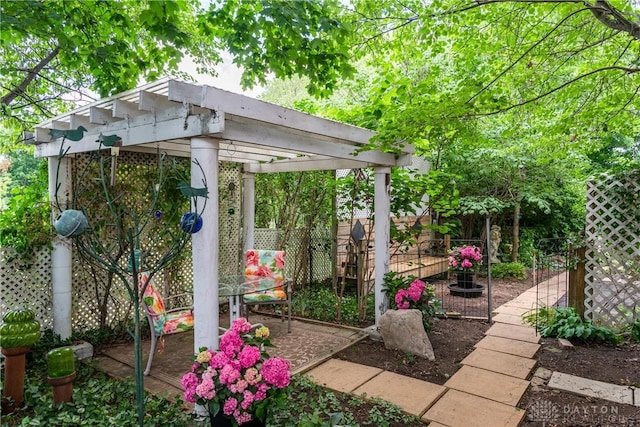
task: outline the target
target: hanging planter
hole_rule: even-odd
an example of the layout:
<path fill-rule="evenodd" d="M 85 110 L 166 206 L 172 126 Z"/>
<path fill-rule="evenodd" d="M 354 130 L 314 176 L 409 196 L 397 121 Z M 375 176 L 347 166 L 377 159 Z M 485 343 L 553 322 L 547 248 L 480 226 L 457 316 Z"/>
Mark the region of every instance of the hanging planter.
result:
<path fill-rule="evenodd" d="M 201 230 L 203 225 L 203 221 L 201 216 L 194 212 L 188 212 L 182 216 L 180 222 L 180 226 L 183 231 L 190 233 L 196 233 Z"/>
<path fill-rule="evenodd" d="M 81 235 L 86 229 L 88 225 L 87 219 L 83 212 L 78 210 L 68 209 L 63 211 L 54 224 L 57 233 L 63 237 L 75 237 Z"/>

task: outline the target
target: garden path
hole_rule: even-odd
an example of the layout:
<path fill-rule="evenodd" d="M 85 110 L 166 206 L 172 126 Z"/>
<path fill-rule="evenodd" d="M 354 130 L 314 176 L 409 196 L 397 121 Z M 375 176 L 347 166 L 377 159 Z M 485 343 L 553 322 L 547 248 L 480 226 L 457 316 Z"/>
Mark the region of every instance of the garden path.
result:
<path fill-rule="evenodd" d="M 438 385 L 374 368 L 336 359 L 329 360 L 305 373 L 319 384 L 335 390 L 384 399 L 419 417 L 431 427 L 444 426 L 455 427 L 518 426 L 525 416 L 525 411 L 516 406 L 529 386 L 529 379 L 536 364 L 534 357 L 539 348 L 540 338 L 534 328 L 523 324 L 521 315 L 536 307 L 536 301 L 554 302 L 562 298 L 555 281 L 547 281 L 539 284 L 537 288 L 532 288 L 494 310 L 494 323 L 481 341 L 476 344 L 474 351 L 461 362 L 462 366 L 444 385 Z"/>

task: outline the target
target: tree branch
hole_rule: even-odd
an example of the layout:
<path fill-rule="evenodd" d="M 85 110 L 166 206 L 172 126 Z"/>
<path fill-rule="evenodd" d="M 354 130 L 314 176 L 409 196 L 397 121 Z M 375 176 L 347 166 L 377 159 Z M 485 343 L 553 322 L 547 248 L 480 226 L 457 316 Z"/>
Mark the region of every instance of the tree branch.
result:
<path fill-rule="evenodd" d="M 617 66 L 611 66 L 607 67 L 603 67 L 578 76 L 552 89 L 527 100 L 493 111 L 485 113 L 479 113 L 469 114 L 466 116 L 489 116 L 498 114 L 535 102 L 560 90 L 582 79 L 604 71 L 622 71 L 628 74 L 640 73 L 640 68 L 633 68 Z M 457 118 L 463 118 L 463 116 L 458 116 Z"/>
<path fill-rule="evenodd" d="M 59 46 L 56 46 L 54 50 L 53 50 L 44 58 L 32 69 L 28 73 L 27 75 L 21 83 L 10 91 L 0 99 L 0 104 L 10 105 L 20 94 L 25 93 L 28 86 L 35 78 L 44 67 L 56 57 L 59 52 Z"/>
<path fill-rule="evenodd" d="M 640 24 L 632 21 L 629 18 L 625 17 L 623 13 L 610 4 L 605 0 L 596 0 L 595 6 L 590 5 L 585 1 L 585 5 L 600 22 L 610 28 L 628 33 L 630 35 L 635 39 L 640 40 Z"/>
<path fill-rule="evenodd" d="M 542 38 L 537 41 L 527 49 L 514 61 L 507 67 L 496 76 L 486 85 L 477 92 L 467 100 L 467 104 L 470 102 L 486 90 L 510 70 L 534 49 L 547 39 L 552 34 L 564 23 L 575 15 L 588 9 L 580 9 L 565 17 L 552 28 Z"/>

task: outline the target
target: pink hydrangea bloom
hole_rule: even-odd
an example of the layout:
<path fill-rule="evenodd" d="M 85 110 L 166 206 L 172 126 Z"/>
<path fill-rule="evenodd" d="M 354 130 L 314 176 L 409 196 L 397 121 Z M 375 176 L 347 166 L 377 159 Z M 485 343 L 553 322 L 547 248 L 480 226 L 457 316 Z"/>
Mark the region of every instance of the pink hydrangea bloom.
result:
<path fill-rule="evenodd" d="M 238 360 L 240 364 L 241 368 L 249 368 L 255 365 L 260 359 L 261 355 L 260 351 L 258 347 L 246 345 L 242 349 L 238 355 Z"/>
<path fill-rule="evenodd" d="M 219 381 L 223 384 L 229 385 L 235 382 L 240 378 L 241 374 L 238 370 L 234 368 L 230 365 L 226 365 L 221 369 L 219 377 Z"/>
<path fill-rule="evenodd" d="M 196 387 L 196 391 L 197 395 L 205 399 L 209 400 L 214 398 L 216 394 L 215 390 L 215 386 L 211 378 L 203 378 L 203 381 Z"/>
<path fill-rule="evenodd" d="M 235 398 L 231 397 L 225 401 L 223 408 L 223 413 L 228 416 L 234 413 L 238 405 L 238 401 Z"/>
<path fill-rule="evenodd" d="M 254 395 L 250 390 L 245 390 L 243 393 L 243 399 L 241 403 L 241 407 L 245 410 L 249 408 L 249 407 L 254 401 L 255 396 Z"/>
<path fill-rule="evenodd" d="M 245 424 L 252 420 L 252 416 L 249 413 L 242 411 L 243 412 L 237 411 L 237 413 L 234 413 L 234 417 L 236 421 L 239 425 Z"/>
<path fill-rule="evenodd" d="M 289 385 L 290 381 L 290 363 L 284 359 L 277 357 L 266 359 L 261 368 L 261 373 L 264 379 L 270 384 L 278 388 L 283 388 Z"/>
<path fill-rule="evenodd" d="M 229 363 L 229 358 L 225 353 L 221 352 L 217 352 L 211 359 L 208 364 L 213 368 L 218 369 L 220 369 Z"/>
<path fill-rule="evenodd" d="M 250 368 L 246 370 L 244 378 L 250 385 L 254 385 L 261 381 L 262 379 L 261 375 L 260 375 L 258 370 L 255 368 Z"/>
<path fill-rule="evenodd" d="M 220 340 L 220 351 L 224 352 L 228 356 L 231 358 L 235 357 L 235 356 L 240 350 L 244 343 L 240 334 L 232 329 L 225 331 Z"/>
<path fill-rule="evenodd" d="M 407 301 L 408 293 L 408 291 L 404 289 L 400 289 L 397 293 L 394 299 L 399 309 L 408 309 L 409 307 L 409 301 Z"/>
<path fill-rule="evenodd" d="M 235 320 L 234 321 L 232 325 L 232 330 L 240 334 L 244 334 L 248 333 L 251 329 L 251 325 L 247 320 L 246 318 L 242 317 Z"/>
<path fill-rule="evenodd" d="M 472 262 L 467 259 L 464 259 L 461 264 L 462 268 L 472 268 L 473 266 Z"/>

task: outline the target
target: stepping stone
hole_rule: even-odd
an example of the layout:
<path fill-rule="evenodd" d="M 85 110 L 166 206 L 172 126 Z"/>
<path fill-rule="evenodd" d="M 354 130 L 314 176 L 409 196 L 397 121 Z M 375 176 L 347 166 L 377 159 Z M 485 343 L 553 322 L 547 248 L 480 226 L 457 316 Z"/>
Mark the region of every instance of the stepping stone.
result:
<path fill-rule="evenodd" d="M 476 367 L 522 379 L 526 379 L 530 374 L 536 364 L 535 360 L 513 355 L 479 348 L 477 348 L 460 363 L 462 364 Z"/>
<path fill-rule="evenodd" d="M 567 391 L 578 394 L 597 398 L 619 403 L 633 405 L 634 401 L 633 391 L 631 387 L 612 384 L 593 380 L 575 376 L 554 371 L 547 385 L 548 387 Z"/>
<path fill-rule="evenodd" d="M 494 336 L 487 335 L 473 347 L 477 348 L 481 348 L 494 351 L 511 354 L 527 358 L 533 358 L 541 346 L 538 344 Z"/>
<path fill-rule="evenodd" d="M 401 407 L 406 412 L 418 416 L 422 415 L 433 403 L 445 393 L 447 389 L 443 386 L 385 371 L 373 378 L 356 389 L 353 393 L 357 395 L 361 395 L 366 394 L 366 398 L 373 397 L 380 398 Z"/>
<path fill-rule="evenodd" d="M 634 405 L 640 407 L 640 388 L 634 388 Z"/>
<path fill-rule="evenodd" d="M 500 314 L 505 314 L 513 316 L 517 316 L 521 317 L 522 315 L 531 311 L 531 307 L 527 308 L 528 307 L 522 307 L 510 305 L 505 304 L 495 309 L 493 312 L 495 315 Z"/>
<path fill-rule="evenodd" d="M 421 421 L 428 422 L 436 422 L 451 427 L 486 427 L 490 426 L 515 427 L 519 425 L 525 415 L 525 411 L 521 409 L 459 391 L 455 390 L 448 390 L 445 395 L 438 400 L 424 415 Z"/>
<path fill-rule="evenodd" d="M 496 323 L 484 334 L 486 335 L 495 336 L 528 342 L 539 343 L 541 338 L 533 327 L 520 326 Z"/>
<path fill-rule="evenodd" d="M 336 359 L 331 359 L 306 373 L 316 383 L 341 392 L 351 392 L 383 371 L 382 369 L 376 368 Z"/>
<path fill-rule="evenodd" d="M 511 324 L 519 326 L 528 326 L 523 322 L 522 316 L 517 316 L 503 313 L 499 313 L 492 317 L 492 321 L 496 323 L 500 323 Z"/>
<path fill-rule="evenodd" d="M 529 386 L 529 382 L 525 380 L 465 365 L 454 374 L 444 385 L 449 388 L 482 397 L 512 406 L 516 406 Z"/>

